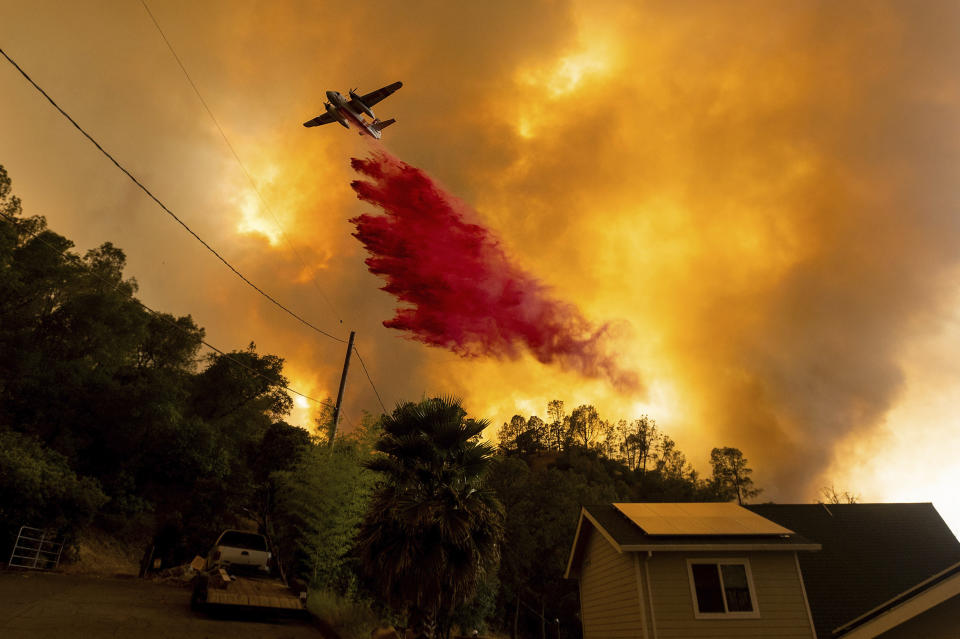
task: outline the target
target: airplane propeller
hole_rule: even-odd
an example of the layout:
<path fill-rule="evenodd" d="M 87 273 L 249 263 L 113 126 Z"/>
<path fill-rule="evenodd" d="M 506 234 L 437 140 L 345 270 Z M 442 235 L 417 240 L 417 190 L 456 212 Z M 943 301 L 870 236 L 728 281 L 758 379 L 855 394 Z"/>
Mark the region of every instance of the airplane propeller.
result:
<path fill-rule="evenodd" d="M 363 112 L 372 118 L 376 117 L 371 109 L 361 101 L 360 96 L 356 93 L 357 89 L 355 88 L 349 90 L 349 95 L 353 102 L 360 107 Z"/>

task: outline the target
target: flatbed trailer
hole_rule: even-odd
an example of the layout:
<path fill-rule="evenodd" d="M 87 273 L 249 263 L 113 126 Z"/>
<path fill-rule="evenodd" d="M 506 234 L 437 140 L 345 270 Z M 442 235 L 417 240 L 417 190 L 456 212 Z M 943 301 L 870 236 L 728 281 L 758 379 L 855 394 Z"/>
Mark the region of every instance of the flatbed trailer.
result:
<path fill-rule="evenodd" d="M 257 609 L 300 613 L 306 611 L 304 597 L 298 596 L 280 579 L 267 577 L 230 574 L 223 568 L 214 568 L 196 575 L 191 605 L 195 609 L 207 607 Z"/>

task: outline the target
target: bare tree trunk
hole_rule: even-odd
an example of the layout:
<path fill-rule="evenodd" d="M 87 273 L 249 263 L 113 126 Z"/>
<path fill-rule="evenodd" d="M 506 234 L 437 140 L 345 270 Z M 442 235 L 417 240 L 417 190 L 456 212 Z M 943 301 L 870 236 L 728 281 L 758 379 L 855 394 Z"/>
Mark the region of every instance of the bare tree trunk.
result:
<path fill-rule="evenodd" d="M 511 629 L 511 639 L 517 639 L 518 635 L 519 610 L 520 606 L 520 596 L 518 591 L 516 596 L 516 600 L 513 623 Z"/>

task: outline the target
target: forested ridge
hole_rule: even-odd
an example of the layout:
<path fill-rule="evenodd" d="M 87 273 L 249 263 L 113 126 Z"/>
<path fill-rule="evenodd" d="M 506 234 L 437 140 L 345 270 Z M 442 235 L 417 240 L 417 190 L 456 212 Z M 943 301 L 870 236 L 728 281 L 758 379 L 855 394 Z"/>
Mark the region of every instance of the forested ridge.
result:
<path fill-rule="evenodd" d="M 7 552 L 20 524 L 49 527 L 72 539 L 88 525 L 140 543 L 167 567 L 203 554 L 224 527 L 255 528 L 269 535 L 286 574 L 337 605 L 404 624 L 403 610 L 427 610 L 422 620 L 447 635 L 455 628 L 489 628 L 529 636 L 578 636 L 576 588 L 562 576 L 581 505 L 617 501 L 745 501 L 757 495 L 744 455 L 731 446 L 712 449 L 710 474 L 698 475 L 670 436 L 648 417 L 607 420 L 590 404 L 569 408 L 559 399 L 545 406 L 545 417 L 517 415 L 498 429 L 495 448 L 485 422 L 471 419 L 452 398 L 403 402 L 389 415 L 367 417 L 356 431 L 325 442 L 326 414 L 312 433 L 284 422 L 292 406 L 280 356 L 259 353 L 253 343 L 237 352 L 203 354 L 204 330 L 190 317 L 150 311 L 136 300 L 137 282 L 124 275 L 125 254 L 109 242 L 80 254 L 41 217 L 25 215 L 4 169 L 0 168 L 0 547 Z M 458 593 L 430 609 L 385 590 L 384 567 L 371 571 L 391 509 L 409 494 L 423 494 L 424 477 L 436 472 L 430 508 L 439 513 L 451 502 L 470 514 L 471 545 L 449 553 L 481 553 L 446 588 Z M 418 425 L 431 410 L 443 412 L 450 425 L 428 436 Z M 437 545 L 447 543 L 444 531 L 402 524 L 401 534 L 436 535 Z"/>
<path fill-rule="evenodd" d="M 4 438 L 0 514 L 4 547 L 20 524 L 75 528 L 98 518 L 101 525 L 123 533 L 157 535 L 169 556 L 191 554 L 240 513 L 261 511 L 269 497 L 269 474 L 290 467 L 296 449 L 310 442 L 307 433 L 282 421 L 292 406 L 279 357 L 258 353 L 252 343 L 246 349 L 226 355 L 200 355 L 204 331 L 189 317 L 150 312 L 136 300 L 137 281 L 124 277 L 124 252 L 108 242 L 79 256 L 68 239 L 47 228 L 43 217 L 24 217 L 5 171 L 0 170 L 0 387 L 0 437 Z"/>

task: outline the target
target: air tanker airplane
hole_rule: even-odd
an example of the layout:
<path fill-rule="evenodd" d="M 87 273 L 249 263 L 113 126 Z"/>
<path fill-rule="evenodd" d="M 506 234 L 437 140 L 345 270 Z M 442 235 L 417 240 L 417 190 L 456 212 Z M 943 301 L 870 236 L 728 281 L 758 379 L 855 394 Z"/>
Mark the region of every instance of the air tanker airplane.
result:
<path fill-rule="evenodd" d="M 371 107 L 384 99 L 403 86 L 399 81 L 362 96 L 357 95 L 352 88 L 349 92 L 349 100 L 336 91 L 326 91 L 328 101 L 324 105 L 327 112 L 304 123 L 304 127 L 312 127 L 326 124 L 336 121 L 346 128 L 350 128 L 348 120 L 360 127 L 362 136 L 363 131 L 375 138 L 380 139 L 382 130 L 395 122 L 395 118 L 380 122 L 374 114 Z M 370 116 L 373 120 L 369 123 L 364 119 L 363 114 Z"/>

